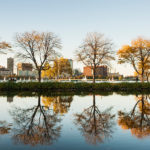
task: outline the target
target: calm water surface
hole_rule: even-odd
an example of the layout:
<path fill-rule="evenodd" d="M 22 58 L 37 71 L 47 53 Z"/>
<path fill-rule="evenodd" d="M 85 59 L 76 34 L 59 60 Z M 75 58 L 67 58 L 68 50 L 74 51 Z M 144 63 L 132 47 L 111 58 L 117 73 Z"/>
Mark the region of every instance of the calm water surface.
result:
<path fill-rule="evenodd" d="M 28 96 L 24 97 L 16 96 L 12 97 L 8 96 L 0 96 L 0 149 L 5 150 L 21 150 L 19 149 L 28 150 L 32 149 L 41 150 L 84 150 L 82 149 L 91 150 L 124 150 L 128 149 L 145 150 L 149 150 L 150 146 L 150 104 L 149 95 L 119 95 L 115 93 L 109 95 L 66 96 L 53 96 L 55 97 L 38 96 L 32 97 Z"/>

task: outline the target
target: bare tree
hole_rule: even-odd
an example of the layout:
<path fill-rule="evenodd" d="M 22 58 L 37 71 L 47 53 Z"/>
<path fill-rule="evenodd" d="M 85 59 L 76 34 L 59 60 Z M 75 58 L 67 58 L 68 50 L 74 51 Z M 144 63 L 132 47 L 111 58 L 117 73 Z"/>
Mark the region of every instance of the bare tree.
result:
<path fill-rule="evenodd" d="M 17 51 L 17 57 L 25 60 L 29 60 L 34 64 L 35 68 L 38 72 L 39 80 L 40 83 L 41 79 L 41 72 L 44 68 L 44 65 L 46 61 L 49 61 L 54 60 L 55 57 L 58 56 L 57 49 L 60 49 L 61 47 L 61 42 L 60 40 L 54 33 L 50 32 L 43 32 L 31 31 L 33 32 L 28 32 L 17 34 L 15 39 L 16 39 L 16 45 L 22 49 L 19 51 Z"/>
<path fill-rule="evenodd" d="M 95 83 L 96 69 L 99 65 L 108 65 L 110 60 L 114 60 L 112 48 L 113 45 L 111 41 L 110 40 L 105 38 L 104 35 L 96 32 L 87 34 L 85 39 L 79 48 L 80 49 L 76 51 L 76 56 L 78 61 L 82 62 L 85 66 L 90 66 L 93 71 L 93 83 Z"/>

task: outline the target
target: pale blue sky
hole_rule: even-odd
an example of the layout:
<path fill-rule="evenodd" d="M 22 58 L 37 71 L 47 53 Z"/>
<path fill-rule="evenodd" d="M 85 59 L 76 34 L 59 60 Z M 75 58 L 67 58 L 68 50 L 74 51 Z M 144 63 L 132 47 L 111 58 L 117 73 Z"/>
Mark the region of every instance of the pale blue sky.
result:
<path fill-rule="evenodd" d="M 16 32 L 21 32 L 34 30 L 45 31 L 50 31 L 56 33 L 62 40 L 63 47 L 62 52 L 63 55 L 68 58 L 74 58 L 74 51 L 80 44 L 86 35 L 87 32 L 91 32 L 95 31 L 103 33 L 114 41 L 115 45 L 115 52 L 123 44 L 128 44 L 130 41 L 138 36 L 142 36 L 150 38 L 150 0 L 0 0 L 0 36 L 1 40 L 5 40 L 13 42 L 13 38 Z M 132 69 L 126 65 L 121 66 L 114 63 L 113 68 L 122 73 L 127 74 L 132 74 Z M 6 57 L 10 56 L 11 54 L 7 56 L 0 56 L 1 61 L 0 65 L 6 65 Z M 74 66 L 76 67 L 80 67 L 80 64 L 75 63 Z"/>

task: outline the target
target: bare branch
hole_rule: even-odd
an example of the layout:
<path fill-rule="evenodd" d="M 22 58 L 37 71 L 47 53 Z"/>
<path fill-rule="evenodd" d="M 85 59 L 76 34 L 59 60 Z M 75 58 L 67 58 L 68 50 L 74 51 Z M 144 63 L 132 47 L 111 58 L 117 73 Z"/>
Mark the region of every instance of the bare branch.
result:
<path fill-rule="evenodd" d="M 19 48 L 21 48 L 18 52 L 17 50 L 16 57 L 27 60 L 29 60 L 34 64 L 35 68 L 38 72 L 39 76 L 39 82 L 41 79 L 41 72 L 44 67 L 45 62 L 53 59 L 58 56 L 57 49 L 60 49 L 61 47 L 61 42 L 59 38 L 51 32 L 42 32 L 40 33 L 36 31 L 31 31 L 33 32 L 28 32 L 17 34 L 15 40 L 16 38 L 16 43 Z"/>

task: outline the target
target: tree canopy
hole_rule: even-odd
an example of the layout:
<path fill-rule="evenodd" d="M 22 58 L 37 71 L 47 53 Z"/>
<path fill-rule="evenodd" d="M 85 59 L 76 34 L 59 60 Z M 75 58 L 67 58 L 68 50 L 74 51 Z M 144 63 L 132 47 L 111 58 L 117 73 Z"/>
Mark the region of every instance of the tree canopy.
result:
<path fill-rule="evenodd" d="M 122 46 L 122 48 L 118 50 L 117 55 L 118 53 L 119 60 L 117 61 L 121 64 L 123 63 L 127 63 L 131 64 L 135 71 L 141 78 L 142 81 L 144 81 L 144 75 L 146 71 L 147 66 L 149 66 L 150 58 L 150 40 L 147 40 L 142 38 L 138 38 L 135 40 L 131 41 L 131 45 L 126 45 Z"/>
<path fill-rule="evenodd" d="M 54 60 L 53 64 L 49 64 L 47 61 L 44 66 L 45 66 L 45 70 L 44 68 L 42 72 L 42 77 L 53 78 L 58 78 L 62 77 L 60 78 L 68 77 L 72 75 L 72 69 L 71 64 L 68 59 L 66 59 L 62 57 L 60 58 L 58 58 Z M 47 68 L 49 69 L 46 69 Z"/>
<path fill-rule="evenodd" d="M 95 72 L 96 68 L 100 65 L 108 65 L 110 64 L 110 60 L 114 60 L 113 53 L 114 53 L 112 49 L 113 49 L 113 44 L 109 39 L 105 38 L 103 34 L 95 32 L 91 33 L 88 33 L 82 44 L 80 45 L 78 50 L 76 51 L 76 55 L 77 61 L 81 62 L 86 66 L 90 66 L 92 68 L 93 72 L 93 81 L 95 84 L 95 76 L 96 76 Z"/>
<path fill-rule="evenodd" d="M 5 54 L 6 54 L 6 50 L 11 49 L 11 45 L 8 43 L 4 41 L 2 42 L 0 42 L 0 53 Z"/>
<path fill-rule="evenodd" d="M 30 32 L 20 33 L 16 35 L 16 43 L 19 48 L 22 48 L 17 51 L 17 57 L 18 57 L 25 60 L 29 60 L 34 64 L 35 68 L 38 72 L 39 77 L 39 81 L 41 81 L 41 72 L 44 68 L 44 65 L 46 61 L 51 61 L 55 59 L 58 54 L 57 50 L 61 48 L 61 42 L 60 40 L 54 33 L 50 32 L 43 32 L 34 31 Z"/>

